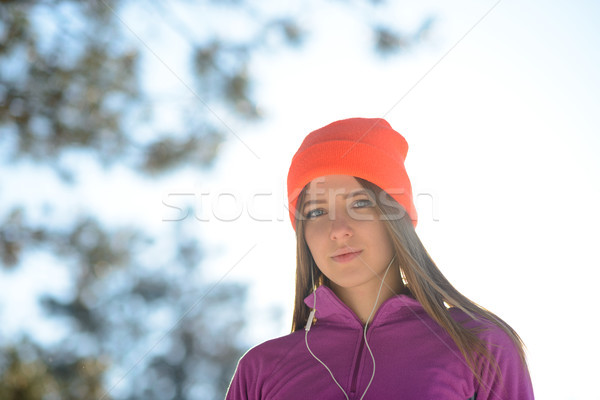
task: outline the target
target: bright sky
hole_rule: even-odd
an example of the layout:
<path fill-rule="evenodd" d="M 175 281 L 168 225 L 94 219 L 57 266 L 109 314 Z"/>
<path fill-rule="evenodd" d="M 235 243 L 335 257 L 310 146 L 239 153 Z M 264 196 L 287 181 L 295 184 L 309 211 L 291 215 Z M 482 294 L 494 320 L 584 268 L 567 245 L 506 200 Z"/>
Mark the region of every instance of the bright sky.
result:
<path fill-rule="evenodd" d="M 295 253 L 294 235 L 285 210 L 285 179 L 291 158 L 307 132 L 338 119 L 357 116 L 386 118 L 409 142 L 407 169 L 412 182 L 419 215 L 418 233 L 439 267 L 460 291 L 501 316 L 519 332 L 526 344 L 537 399 L 600 399 L 594 384 L 599 374 L 598 312 L 594 308 L 600 267 L 597 256 L 600 192 L 600 124 L 598 113 L 600 106 L 600 4 L 593 1 L 452 1 L 417 1 L 384 15 L 401 27 L 413 27 L 427 15 L 437 16 L 431 37 L 402 56 L 377 59 L 370 53 L 367 32 L 354 29 L 364 14 L 340 13 L 334 2 L 309 1 L 297 7 L 303 23 L 315 31 L 301 50 L 286 52 L 284 56 L 265 54 L 252 66 L 257 77 L 256 98 L 266 113 L 264 121 L 255 125 L 230 124 L 243 143 L 231 134 L 214 172 L 200 178 L 196 170 L 172 180 L 153 182 L 138 190 L 140 197 L 126 196 L 134 179 L 117 170 L 111 193 L 124 193 L 113 205 L 102 204 L 107 188 L 97 184 L 93 169 L 79 199 L 115 223 L 137 217 L 160 229 L 174 213 L 162 203 L 183 204 L 173 193 L 194 193 L 208 222 L 196 221 L 209 254 L 206 263 L 213 279 L 243 280 L 252 285 L 250 313 L 258 325 L 247 333 L 248 346 L 289 332 L 294 285 Z M 26 273 L 12 286 L 0 285 L 3 292 L 25 304 L 23 287 L 65 289 L 58 273 L 53 282 L 40 278 L 33 284 Z M 158 63 L 150 75 L 166 86 L 182 84 Z M 271 307 L 283 308 L 283 318 L 273 318 Z M 176 72 L 178 61 L 159 52 Z M 49 188 L 30 188 L 42 192 Z"/>
<path fill-rule="evenodd" d="M 597 256 L 600 192 L 600 122 L 597 115 L 600 108 L 600 26 L 600 6 L 593 2 L 523 1 L 449 2 L 429 1 L 410 11 L 411 19 L 434 12 L 439 18 L 428 43 L 410 50 L 406 57 L 391 58 L 378 62 L 370 57 L 359 33 L 353 38 L 345 27 L 357 22 L 348 16 L 333 17 L 327 10 L 315 15 L 314 26 L 328 26 L 301 52 L 275 59 L 267 59 L 255 69 L 266 77 L 256 94 L 270 113 L 265 124 L 241 138 L 261 159 L 232 137 L 213 181 L 200 184 L 203 189 L 239 193 L 244 200 L 242 216 L 235 222 L 211 223 L 211 235 L 224 252 L 212 261 L 216 278 L 235 266 L 229 276 L 254 282 L 254 316 L 265 328 L 248 333 L 251 345 L 288 332 L 293 296 L 295 252 L 293 232 L 283 208 L 285 180 L 291 158 L 306 133 L 338 119 L 355 116 L 384 117 L 407 138 L 410 147 L 406 165 L 413 184 L 420 219 L 417 231 L 440 268 L 463 293 L 500 315 L 520 333 L 526 344 L 537 399 L 600 399 L 594 383 L 600 374 L 599 320 L 594 305 L 600 265 Z M 272 326 L 267 305 L 286 306 L 283 325 Z M 216 205 L 226 205 L 226 198 L 214 196 Z M 250 215 L 271 221 L 252 221 Z"/>

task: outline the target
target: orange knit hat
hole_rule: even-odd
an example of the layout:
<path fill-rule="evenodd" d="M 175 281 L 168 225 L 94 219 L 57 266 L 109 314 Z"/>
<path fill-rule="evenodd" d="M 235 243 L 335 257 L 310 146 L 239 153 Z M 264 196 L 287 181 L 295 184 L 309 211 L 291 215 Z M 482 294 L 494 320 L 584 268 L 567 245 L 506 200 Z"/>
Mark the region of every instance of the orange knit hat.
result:
<path fill-rule="evenodd" d="M 295 230 L 295 215 L 298 197 L 304 186 L 316 178 L 328 175 L 348 175 L 364 179 L 373 183 L 383 189 L 405 209 L 416 227 L 417 215 L 413 201 L 411 184 L 406 172 L 404 164 L 408 149 L 407 141 L 383 119 L 352 118 L 334 122 L 309 134 L 304 140 L 292 160 L 287 179 L 289 214 Z"/>

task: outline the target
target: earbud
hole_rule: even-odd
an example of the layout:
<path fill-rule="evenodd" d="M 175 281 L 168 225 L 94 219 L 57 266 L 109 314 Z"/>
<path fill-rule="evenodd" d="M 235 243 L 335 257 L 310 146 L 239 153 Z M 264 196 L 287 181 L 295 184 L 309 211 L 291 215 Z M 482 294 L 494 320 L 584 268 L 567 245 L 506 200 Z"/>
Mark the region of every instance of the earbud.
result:
<path fill-rule="evenodd" d="M 310 313 L 306 324 L 305 329 L 306 332 L 310 331 L 313 321 L 315 312 L 317 310 L 313 309 L 312 309 Z"/>

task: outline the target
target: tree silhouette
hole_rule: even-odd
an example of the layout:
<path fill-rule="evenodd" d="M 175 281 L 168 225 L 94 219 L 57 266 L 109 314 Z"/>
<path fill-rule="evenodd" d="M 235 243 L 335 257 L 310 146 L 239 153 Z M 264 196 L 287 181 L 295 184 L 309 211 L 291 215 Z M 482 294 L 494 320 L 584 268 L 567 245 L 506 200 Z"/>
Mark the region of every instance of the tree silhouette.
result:
<path fill-rule="evenodd" d="M 45 253 L 68 271 L 70 288 L 67 294 L 35 293 L 47 319 L 61 326 L 65 333 L 51 343 L 40 341 L 29 331 L 19 337 L 3 337 L 0 358 L 0 399 L 215 399 L 223 396 L 238 359 L 245 348 L 238 335 L 247 322 L 239 309 L 246 297 L 245 285 L 209 280 L 205 277 L 202 244 L 190 220 L 164 226 L 159 233 L 133 222 L 109 223 L 85 204 L 65 214 L 61 199 L 77 197 L 77 187 L 88 178 L 89 163 L 105 168 L 107 181 L 118 166 L 142 180 L 160 179 L 190 166 L 207 171 L 217 160 L 219 146 L 227 135 L 234 134 L 225 121 L 236 120 L 251 122 L 262 117 L 253 97 L 254 81 L 250 66 L 255 53 L 266 50 L 274 52 L 303 45 L 308 33 L 293 16 L 266 14 L 242 0 L 226 2 L 208 1 L 199 6 L 185 0 L 170 3 L 123 0 L 76 1 L 72 0 L 0 1 L 0 161 L 13 180 L 22 181 L 24 193 L 30 185 L 42 185 L 46 175 L 36 176 L 33 171 L 52 171 L 59 179 L 59 193 L 50 191 L 33 204 L 10 203 L 0 190 L 0 256 L 4 277 L 34 262 L 29 255 Z M 145 78 L 147 65 L 151 61 L 160 63 L 178 77 L 187 96 L 194 100 L 170 108 L 183 123 L 166 130 L 159 118 L 167 100 L 156 94 Z M 139 28 L 148 33 L 162 23 L 188 43 L 188 75 L 180 76 L 138 33 Z M 193 9 L 204 22 L 213 15 L 241 15 L 252 22 L 247 35 L 226 35 L 231 27 L 202 33 L 185 23 L 173 9 Z M 430 20 L 414 33 L 402 35 L 395 28 L 375 22 L 372 27 L 374 49 L 384 55 L 413 45 L 429 30 Z M 155 19 L 137 21 L 133 28 L 125 16 L 143 12 Z M 87 163 L 71 162 L 83 158 Z"/>

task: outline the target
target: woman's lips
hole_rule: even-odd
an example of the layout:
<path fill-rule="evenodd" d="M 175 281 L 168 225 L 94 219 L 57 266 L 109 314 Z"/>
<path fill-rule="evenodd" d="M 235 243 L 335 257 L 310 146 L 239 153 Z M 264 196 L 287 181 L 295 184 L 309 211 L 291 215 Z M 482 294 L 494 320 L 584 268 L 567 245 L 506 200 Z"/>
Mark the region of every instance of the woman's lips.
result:
<path fill-rule="evenodd" d="M 331 257 L 334 261 L 342 263 L 345 263 L 350 261 L 354 259 L 359 256 L 362 252 L 362 250 L 358 250 L 360 251 L 354 251 L 346 253 Z"/>

